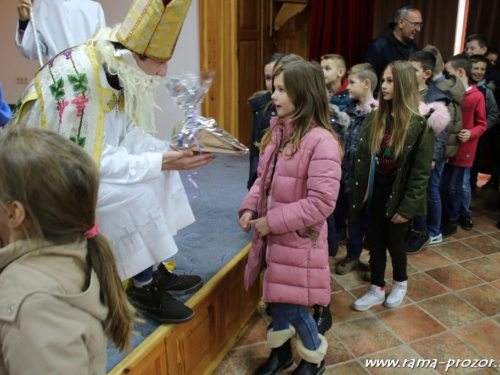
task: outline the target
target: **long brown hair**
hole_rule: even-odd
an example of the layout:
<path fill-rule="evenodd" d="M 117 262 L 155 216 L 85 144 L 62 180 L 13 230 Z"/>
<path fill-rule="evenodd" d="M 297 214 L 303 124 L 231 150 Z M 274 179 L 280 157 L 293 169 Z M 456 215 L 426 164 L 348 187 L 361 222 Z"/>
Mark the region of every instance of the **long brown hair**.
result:
<path fill-rule="evenodd" d="M 78 146 L 55 132 L 39 129 L 26 129 L 16 128 L 9 131 L 0 141 L 0 188 L 2 199 L 1 204 L 7 204 L 7 199 L 18 201 L 22 204 L 33 225 L 27 236 L 37 240 L 45 240 L 58 245 L 70 244 L 84 240 L 84 232 L 94 227 L 99 183 L 99 175 L 93 160 Z M 108 320 L 105 332 L 120 350 L 129 348 L 134 319 L 134 310 L 127 299 L 117 271 L 115 260 L 107 238 L 100 234 L 87 240 L 87 280 L 93 268 L 99 280 L 103 302 L 108 308 Z"/>
<path fill-rule="evenodd" d="M 420 96 L 414 68 L 408 61 L 394 61 L 387 66 L 384 70 L 391 69 L 393 78 L 393 91 L 392 100 L 387 101 L 383 99 L 382 94 L 379 95 L 379 105 L 371 125 L 371 138 L 370 145 L 372 153 L 376 153 L 380 151 L 380 147 L 386 128 L 387 120 L 390 115 L 394 115 L 390 145 L 392 153 L 396 159 L 401 155 L 407 132 L 412 116 L 416 115 L 420 116 L 418 112 L 418 107 L 420 100 Z"/>
<path fill-rule="evenodd" d="M 324 75 L 321 67 L 318 63 L 314 63 L 305 61 L 298 61 L 285 64 L 276 69 L 273 74 L 273 80 L 278 75 L 283 73 L 284 88 L 289 98 L 296 108 L 295 112 L 290 116 L 294 124 L 294 130 L 290 140 L 291 148 L 291 152 L 288 156 L 294 155 L 299 149 L 299 145 L 302 138 L 315 126 L 323 128 L 329 131 L 335 138 L 341 148 L 343 148 L 341 140 L 333 130 L 330 124 L 328 100 Z M 267 144 L 272 141 L 272 129 L 268 128 L 262 139 L 260 146 L 260 152 L 263 152 Z"/>

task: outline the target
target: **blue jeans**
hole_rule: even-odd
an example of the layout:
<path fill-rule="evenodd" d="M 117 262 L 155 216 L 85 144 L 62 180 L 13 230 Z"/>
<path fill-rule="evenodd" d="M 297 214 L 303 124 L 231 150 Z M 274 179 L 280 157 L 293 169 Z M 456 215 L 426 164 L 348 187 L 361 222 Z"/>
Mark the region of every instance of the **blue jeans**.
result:
<path fill-rule="evenodd" d="M 446 164 L 444 168 L 441 183 L 442 200 L 443 210 L 443 221 L 452 222 L 457 222 L 459 215 L 463 192 L 462 185 L 463 187 L 463 178 L 466 168 L 452 165 Z"/>
<path fill-rule="evenodd" d="M 336 231 L 337 239 L 343 240 L 342 239 L 346 238 L 346 232 L 347 228 L 346 221 L 348 204 L 346 195 L 344 192 L 344 184 L 341 183 L 335 209 L 333 213 L 335 220 Z"/>
<path fill-rule="evenodd" d="M 153 266 L 151 266 L 146 269 L 133 277 L 133 279 L 134 279 L 140 282 L 145 282 L 151 280 L 153 277 Z"/>
<path fill-rule="evenodd" d="M 363 238 L 369 227 L 368 205 L 364 205 L 362 209 L 358 210 L 350 209 L 348 216 L 348 223 L 347 223 L 349 234 L 349 241 L 346 247 L 347 249 L 347 257 L 352 260 L 359 259 L 362 252 L 362 248 Z M 346 201 L 350 207 L 350 197 L 349 194 L 346 198 Z"/>
<path fill-rule="evenodd" d="M 471 212 L 469 206 L 470 208 L 471 194 L 471 168 L 467 167 L 464 171 L 462 190 L 463 194 L 462 195 L 462 199 L 459 212 L 460 216 L 464 216 L 469 215 L 470 217 Z"/>
<path fill-rule="evenodd" d="M 333 213 L 326 218 L 327 226 L 327 239 L 329 252 L 329 256 L 335 257 L 337 255 L 338 249 L 338 245 L 336 227 L 336 222 L 334 213 Z"/>
<path fill-rule="evenodd" d="M 428 182 L 427 193 L 427 217 L 413 217 L 413 230 L 420 232 L 427 231 L 430 237 L 438 236 L 441 232 L 440 228 L 442 215 L 442 205 L 440 193 L 440 183 L 446 161 L 446 159 L 443 159 L 435 163 L 435 167 L 431 170 L 431 174 Z"/>
<path fill-rule="evenodd" d="M 311 315 L 308 311 L 305 306 L 285 303 L 272 303 L 272 308 L 273 330 L 276 331 L 284 330 L 289 328 L 289 323 L 293 325 L 305 348 L 312 350 L 316 350 L 320 347 L 320 342 L 316 323 Z"/>

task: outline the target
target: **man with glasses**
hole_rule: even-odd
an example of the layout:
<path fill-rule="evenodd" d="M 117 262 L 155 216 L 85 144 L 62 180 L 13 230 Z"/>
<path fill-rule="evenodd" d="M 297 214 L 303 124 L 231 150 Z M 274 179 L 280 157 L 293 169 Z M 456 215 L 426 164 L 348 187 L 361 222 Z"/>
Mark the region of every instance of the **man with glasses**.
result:
<path fill-rule="evenodd" d="M 382 35 L 373 41 L 367 49 L 361 62 L 370 63 L 375 69 L 379 78 L 382 73 L 384 68 L 390 63 L 397 60 L 408 60 L 410 55 L 419 50 L 417 45 L 414 40 L 417 33 L 422 30 L 423 25 L 421 12 L 413 6 L 404 6 L 397 11 L 394 18 L 394 22 L 389 23 Z M 375 91 L 378 92 L 378 85 Z"/>

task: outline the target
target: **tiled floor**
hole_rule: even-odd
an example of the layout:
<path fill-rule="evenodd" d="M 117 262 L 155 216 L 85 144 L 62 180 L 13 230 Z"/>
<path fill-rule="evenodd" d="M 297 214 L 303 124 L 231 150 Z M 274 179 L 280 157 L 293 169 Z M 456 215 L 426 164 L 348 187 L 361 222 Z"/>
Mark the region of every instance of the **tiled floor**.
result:
<path fill-rule="evenodd" d="M 326 336 L 330 346 L 325 359 L 327 367 L 325 374 L 445 374 L 444 364 L 434 368 L 365 368 L 366 359 L 428 359 L 442 361 L 462 359 L 494 359 L 496 367 L 500 365 L 500 232 L 495 225 L 500 219 L 500 211 L 495 205 L 497 197 L 493 192 L 484 192 L 479 189 L 475 198 L 476 206 L 473 212 L 474 229 L 470 231 L 459 230 L 457 234 L 440 244 L 427 248 L 419 254 L 408 257 L 409 289 L 403 305 L 394 309 L 377 306 L 366 312 L 355 312 L 351 306 L 355 299 L 364 294 L 369 284 L 361 279 L 361 270 L 342 276 L 334 274 L 334 266 L 345 256 L 346 250 L 342 246 L 336 258 L 331 259 L 332 273 L 332 296 L 331 309 L 335 323 Z M 245 333 L 227 355 L 213 374 L 252 374 L 271 352 L 266 342 L 266 328 L 270 318 L 263 314 L 258 316 Z M 446 374 L 500 374 L 500 368 L 463 368 L 451 367 Z M 295 364 L 283 373 L 289 374 L 300 360 L 294 348 Z M 390 290 L 391 267 L 388 263 L 387 285 Z M 480 185 L 485 183 L 486 176 L 480 176 Z M 364 251 L 362 257 L 366 260 L 368 252 Z"/>

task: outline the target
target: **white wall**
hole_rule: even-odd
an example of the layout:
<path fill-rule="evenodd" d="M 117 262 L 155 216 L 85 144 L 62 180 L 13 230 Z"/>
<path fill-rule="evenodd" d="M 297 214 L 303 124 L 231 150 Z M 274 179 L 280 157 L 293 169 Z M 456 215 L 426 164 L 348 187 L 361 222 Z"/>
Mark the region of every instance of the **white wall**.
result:
<path fill-rule="evenodd" d="M 2 84 L 5 102 L 15 104 L 27 85 L 16 83 L 15 76 L 28 76 L 29 81 L 33 78 L 38 66 L 38 61 L 30 61 L 21 56 L 16 47 L 14 39 L 18 16 L 16 6 L 17 1 L 10 0 L 8 5 L 6 0 L 2 0 L 2 12 L 0 16 L 0 70 L 0 80 Z M 169 63 L 169 73 L 178 74 L 185 71 L 198 72 L 200 68 L 199 39 L 198 1 L 193 0 L 182 30 L 173 56 Z M 165 90 L 161 89 L 157 96 L 157 102 L 164 112 L 157 118 L 158 136 L 164 138 L 169 134 L 172 126 L 183 118 L 180 110 L 176 108 Z M 133 0 L 107 0 L 100 2 L 104 10 L 108 26 L 113 26 L 123 20 Z"/>

